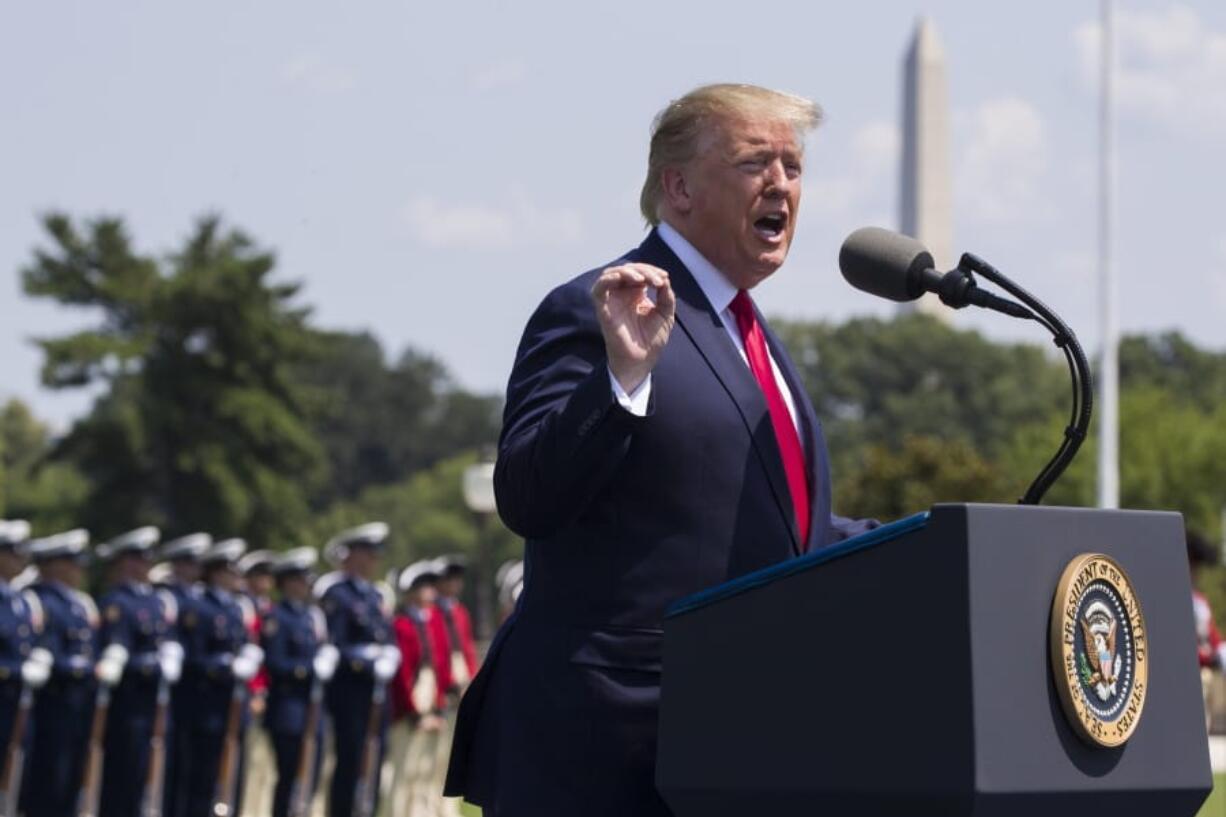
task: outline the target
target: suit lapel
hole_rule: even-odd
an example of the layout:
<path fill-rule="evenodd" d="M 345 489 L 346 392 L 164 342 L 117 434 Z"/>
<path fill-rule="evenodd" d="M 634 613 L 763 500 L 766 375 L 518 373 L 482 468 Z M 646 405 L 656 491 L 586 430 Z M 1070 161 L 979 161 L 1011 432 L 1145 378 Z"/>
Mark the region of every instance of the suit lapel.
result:
<path fill-rule="evenodd" d="M 677 323 L 695 346 L 733 402 L 751 438 L 754 450 L 766 474 L 780 512 L 784 517 L 791 535 L 793 552 L 799 552 L 799 542 L 791 496 L 765 399 L 757 382 L 729 337 L 721 320 L 686 267 L 659 237 L 653 229 L 638 250 L 639 260 L 656 265 L 668 271 L 677 299 L 676 315 Z"/>

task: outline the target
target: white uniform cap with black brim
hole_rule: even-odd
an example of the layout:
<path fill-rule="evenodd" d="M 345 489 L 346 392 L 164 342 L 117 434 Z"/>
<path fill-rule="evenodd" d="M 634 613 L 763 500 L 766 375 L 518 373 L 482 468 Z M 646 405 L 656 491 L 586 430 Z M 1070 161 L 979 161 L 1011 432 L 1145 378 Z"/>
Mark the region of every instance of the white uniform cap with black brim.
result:
<path fill-rule="evenodd" d="M 160 540 L 160 530 L 153 526 L 146 526 L 128 532 L 99 545 L 96 552 L 100 559 L 107 560 L 115 558 L 126 553 L 138 553 L 149 556 L 154 548 Z"/>
<path fill-rule="evenodd" d="M 33 562 L 42 563 L 60 558 L 68 558 L 76 560 L 88 560 L 89 554 L 87 550 L 90 538 L 87 530 L 78 528 L 50 536 L 32 540 L 28 544 L 28 553 Z"/>
<path fill-rule="evenodd" d="M 318 561 L 318 555 L 315 549 L 310 547 L 300 547 L 288 551 L 275 557 L 271 564 L 271 571 L 274 576 L 279 577 L 295 574 L 308 574 Z"/>
<path fill-rule="evenodd" d="M 216 542 L 200 556 L 200 563 L 205 566 L 213 566 L 221 564 L 236 564 L 246 551 L 247 544 L 243 539 L 235 537 Z"/>
<path fill-rule="evenodd" d="M 158 555 L 159 559 L 165 561 L 176 561 L 181 560 L 198 561 L 203 554 L 209 550 L 213 543 L 213 537 L 207 533 L 199 532 L 186 535 L 166 542 L 162 547 Z"/>
<path fill-rule="evenodd" d="M 23 554 L 30 537 L 31 527 L 27 520 L 0 520 L 0 549 L 7 548 L 19 554 Z"/>
<path fill-rule="evenodd" d="M 277 560 L 277 554 L 269 550 L 261 549 L 246 553 L 238 562 L 237 566 L 240 573 L 245 576 L 263 570 L 270 573 Z"/>
<path fill-rule="evenodd" d="M 332 537 L 324 547 L 324 556 L 327 561 L 335 566 L 341 564 L 353 548 L 360 547 L 381 548 L 389 535 L 389 526 L 383 522 L 370 522 L 341 532 Z"/>
<path fill-rule="evenodd" d="M 410 564 L 401 571 L 396 583 L 397 591 L 406 592 L 424 584 L 441 579 L 440 565 L 437 560 L 430 560 L 423 560 Z"/>

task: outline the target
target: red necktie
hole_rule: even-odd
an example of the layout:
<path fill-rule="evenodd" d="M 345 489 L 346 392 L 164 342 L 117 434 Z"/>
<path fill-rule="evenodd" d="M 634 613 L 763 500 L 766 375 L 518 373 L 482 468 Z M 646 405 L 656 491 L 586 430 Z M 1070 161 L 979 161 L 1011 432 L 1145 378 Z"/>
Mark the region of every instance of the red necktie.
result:
<path fill-rule="evenodd" d="M 802 551 L 806 549 L 810 522 L 809 494 L 804 455 L 797 431 L 773 372 L 762 327 L 758 321 L 749 293 L 740 289 L 730 305 L 743 341 L 750 368 L 766 400 L 775 436 L 782 459 L 793 505 Z"/>

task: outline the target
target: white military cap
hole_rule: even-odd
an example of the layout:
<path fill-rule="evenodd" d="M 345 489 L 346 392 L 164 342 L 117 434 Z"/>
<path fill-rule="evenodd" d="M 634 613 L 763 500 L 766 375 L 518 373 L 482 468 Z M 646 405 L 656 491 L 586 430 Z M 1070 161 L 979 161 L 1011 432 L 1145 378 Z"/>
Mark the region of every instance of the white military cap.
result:
<path fill-rule="evenodd" d="M 201 564 L 235 563 L 243 556 L 247 546 L 246 541 L 238 537 L 226 539 L 215 543 L 200 557 Z"/>
<path fill-rule="evenodd" d="M 364 546 L 376 548 L 381 547 L 389 534 L 389 528 L 387 524 L 382 522 L 372 522 L 340 532 L 329 540 L 324 549 L 325 558 L 333 565 L 338 565 L 346 558 L 353 547 Z"/>
<path fill-rule="evenodd" d="M 263 569 L 270 572 L 277 559 L 277 555 L 273 551 L 262 549 L 249 552 L 238 560 L 238 570 L 245 576 L 252 572 Z"/>
<path fill-rule="evenodd" d="M 272 562 L 271 569 L 273 575 L 278 576 L 294 573 L 308 573 L 314 567 L 318 560 L 318 555 L 315 549 L 310 547 L 299 547 L 288 551 L 275 557 Z"/>
<path fill-rule="evenodd" d="M 160 540 L 160 530 L 153 526 L 145 526 L 123 534 L 98 546 L 97 555 L 103 560 L 111 559 L 124 553 L 136 552 L 148 555 Z"/>
<path fill-rule="evenodd" d="M 167 542 L 163 545 L 159 554 L 159 558 L 166 561 L 172 561 L 185 559 L 194 561 L 199 559 L 210 547 L 213 542 L 212 536 L 206 533 L 192 533 Z"/>
<path fill-rule="evenodd" d="M 32 561 L 41 562 L 59 558 L 79 558 L 87 555 L 87 549 L 89 542 L 89 533 L 84 529 L 74 529 L 69 531 L 30 541 L 28 545 L 28 551 Z"/>
<path fill-rule="evenodd" d="M 449 554 L 438 557 L 437 562 L 442 576 L 462 575 L 466 572 L 469 562 L 469 558 L 462 554 Z"/>
<path fill-rule="evenodd" d="M 29 522 L 25 520 L 0 520 L 0 547 L 8 547 L 20 552 L 24 552 L 24 547 L 29 540 L 31 529 Z"/>
<path fill-rule="evenodd" d="M 410 564 L 401 571 L 395 586 L 401 592 L 405 592 L 429 581 L 435 581 L 441 577 L 440 565 L 438 560 L 423 560 Z"/>

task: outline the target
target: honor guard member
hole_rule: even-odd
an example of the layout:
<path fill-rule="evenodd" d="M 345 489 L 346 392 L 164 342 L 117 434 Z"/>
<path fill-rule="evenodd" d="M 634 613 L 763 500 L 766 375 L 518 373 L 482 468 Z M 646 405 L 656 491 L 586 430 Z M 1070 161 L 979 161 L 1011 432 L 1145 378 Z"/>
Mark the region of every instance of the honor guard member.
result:
<path fill-rule="evenodd" d="M 325 546 L 325 557 L 340 568 L 339 575 L 329 583 L 321 598 L 332 643 L 339 649 L 341 661 L 327 691 L 327 706 L 333 724 L 336 761 L 329 794 L 329 815 L 355 815 L 355 801 L 362 807 L 362 800 L 377 801 L 379 772 L 386 729 L 385 690 L 399 663 L 399 652 L 393 644 L 390 624 L 383 611 L 383 596 L 372 583 L 389 527 L 376 521 L 338 534 Z M 367 750 L 372 743 L 379 749 L 375 757 Z M 377 733 L 370 735 L 372 721 L 378 726 Z"/>
<path fill-rule="evenodd" d="M 20 788 L 24 755 L 27 751 L 34 692 L 44 684 L 49 676 L 53 656 L 47 650 L 35 645 L 42 629 L 42 611 L 36 597 L 12 587 L 12 581 L 23 570 L 30 527 L 24 520 L 0 520 L 0 750 L 3 754 L 0 765 L 0 814 L 15 814 Z"/>
<path fill-rule="evenodd" d="M 174 639 L 186 648 L 186 634 L 183 626 L 201 594 L 200 577 L 201 573 L 200 558 L 213 544 L 213 538 L 207 533 L 193 533 L 163 543 L 158 554 L 161 561 L 156 572 L 166 574 L 155 579 L 160 589 L 171 595 L 178 612 Z M 191 696 L 185 692 L 185 685 L 181 683 L 171 689 L 171 733 L 165 778 L 164 805 L 164 817 L 183 817 L 185 813 L 185 793 L 187 789 L 187 773 L 191 766 L 191 738 L 189 726 L 195 714 Z"/>
<path fill-rule="evenodd" d="M 80 528 L 29 542 L 29 553 L 40 574 L 31 587 L 43 611 L 44 622 L 40 642 L 52 655 L 51 677 L 36 698 L 35 723 L 23 800 L 27 817 L 64 817 L 75 813 L 83 777 L 97 684 L 95 677 L 97 611 L 91 599 L 80 591 L 88 558 L 89 532 Z"/>
<path fill-rule="evenodd" d="M 272 791 L 274 784 L 274 756 L 264 730 L 259 728 L 247 729 L 245 744 L 245 780 L 243 800 L 249 813 L 268 815 L 272 807 Z M 255 613 L 251 636 L 254 643 L 259 643 L 262 625 L 273 606 L 272 593 L 274 584 L 271 570 L 277 555 L 271 551 L 262 549 L 248 552 L 238 562 L 237 567 L 242 578 L 243 594 L 253 606 Z M 264 717 L 268 682 L 266 665 L 250 683 L 250 709 L 253 720 L 258 723 Z"/>
<path fill-rule="evenodd" d="M 437 584 L 442 574 L 442 563 L 434 560 L 424 560 L 410 565 L 400 572 L 397 582 L 401 600 L 392 623 L 402 660 L 393 685 L 392 704 L 396 723 L 393 729 L 395 771 L 393 813 L 438 815 L 444 812 L 438 768 L 447 761 L 441 747 L 447 692 L 452 684 L 449 656 L 451 652 L 447 631 L 437 607 Z"/>
<path fill-rule="evenodd" d="M 97 555 L 110 563 L 115 586 L 101 600 L 102 621 L 99 641 L 103 648 L 117 644 L 126 649 L 129 657 L 110 701 L 105 736 L 105 756 L 99 817 L 130 817 L 138 814 L 149 778 L 150 750 L 159 709 L 167 704 L 159 699 L 159 686 L 178 682 L 184 654 L 174 634 L 177 610 L 172 593 L 155 590 L 148 581 L 152 553 L 161 536 L 156 527 L 144 527 L 122 535 L 98 547 Z"/>
<path fill-rule="evenodd" d="M 317 560 L 316 550 L 308 547 L 290 550 L 274 561 L 270 570 L 281 598 L 263 619 L 262 638 L 268 682 L 268 695 L 263 724 L 274 746 L 277 776 L 272 805 L 272 817 L 288 817 L 292 800 L 299 809 L 310 803 L 318 777 L 323 739 L 323 689 L 335 672 L 339 656 L 337 648 L 328 642 L 326 621 L 322 611 L 314 602 L 311 591 L 311 572 Z"/>
<path fill-rule="evenodd" d="M 445 627 L 451 652 L 449 657 L 451 685 L 447 692 L 457 698 L 462 693 L 477 670 L 478 666 L 470 613 L 460 599 L 463 590 L 467 564 L 466 558 L 460 555 L 441 556 L 437 561 L 439 576 L 437 587 L 437 601 L 435 605 Z"/>
<path fill-rule="evenodd" d="M 249 638 L 255 610 L 240 592 L 240 578 L 236 564 L 247 546 L 242 539 L 229 539 L 213 544 L 200 558 L 204 587 L 182 618 L 186 656 L 181 690 L 190 706 L 190 719 L 183 726 L 189 734 L 191 761 L 185 772 L 186 784 L 184 817 L 231 817 L 238 813 L 242 787 L 242 739 L 246 724 L 247 685 L 262 666 L 263 653 Z"/>

